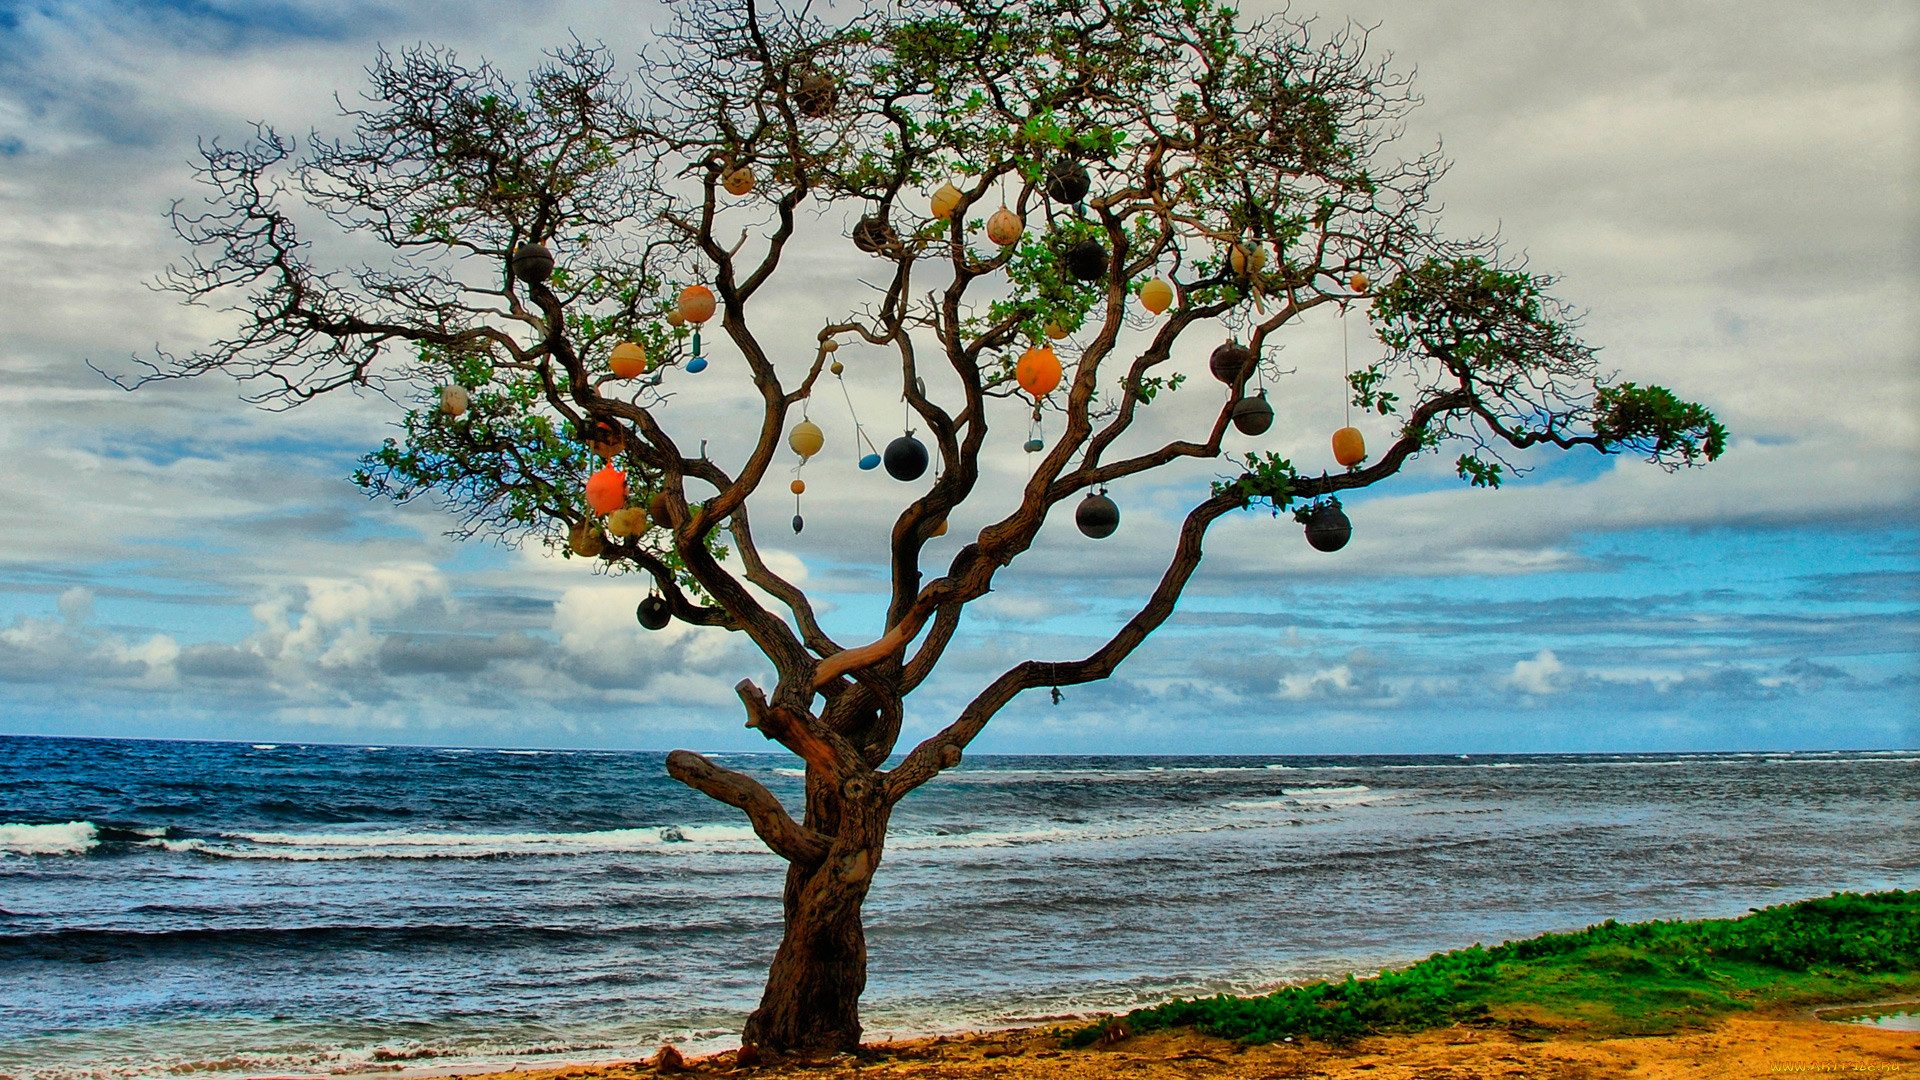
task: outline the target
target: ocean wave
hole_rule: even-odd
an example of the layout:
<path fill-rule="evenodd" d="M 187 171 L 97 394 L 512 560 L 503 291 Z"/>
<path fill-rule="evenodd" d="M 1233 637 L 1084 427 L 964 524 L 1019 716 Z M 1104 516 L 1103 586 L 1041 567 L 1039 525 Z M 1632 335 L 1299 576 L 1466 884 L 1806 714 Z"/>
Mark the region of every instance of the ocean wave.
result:
<path fill-rule="evenodd" d="M 153 838 L 144 845 L 166 851 L 224 858 L 310 862 L 373 859 L 487 858 L 491 857 L 656 852 L 667 854 L 760 852 L 765 849 L 750 825 L 698 824 L 566 833 L 519 832 L 509 833 L 459 833 L 406 830 L 389 830 L 335 833 L 228 832 L 213 838 Z"/>
<path fill-rule="evenodd" d="M 99 845 L 99 827 L 89 821 L 73 821 L 59 824 L 28 824 L 14 823 L 0 824 L 0 854 L 35 855 L 63 855 L 84 853 Z"/>

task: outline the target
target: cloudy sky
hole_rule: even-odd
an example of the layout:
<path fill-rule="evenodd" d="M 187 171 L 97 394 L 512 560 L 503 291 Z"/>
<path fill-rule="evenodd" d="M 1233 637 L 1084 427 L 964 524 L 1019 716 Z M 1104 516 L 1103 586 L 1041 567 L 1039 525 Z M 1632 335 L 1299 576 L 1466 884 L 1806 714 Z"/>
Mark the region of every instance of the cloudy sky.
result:
<path fill-rule="evenodd" d="M 1920 535 L 1920 381 L 1915 352 L 1915 7 L 1907 2 L 1421 3 L 1410 0 L 1307 0 L 1293 12 L 1367 23 L 1426 98 L 1405 136 L 1412 153 L 1440 141 L 1456 164 L 1440 187 L 1451 232 L 1500 234 L 1587 312 L 1586 335 L 1625 378 L 1659 382 L 1715 409 L 1736 435 L 1721 464 L 1679 476 L 1616 458 L 1554 457 L 1498 493 L 1464 489 L 1436 459 L 1349 503 L 1357 539 L 1337 556 L 1308 551 L 1292 522 L 1249 513 L 1216 528 L 1207 563 L 1173 622 L 1110 682 L 1015 702 L 976 745 L 998 751 L 1332 753 L 1912 747 L 1920 744 L 1916 540 Z M 452 542 L 434 506 L 368 503 L 345 478 L 395 417 L 384 400 L 341 396 L 285 415 L 253 410 L 215 378 L 122 394 L 87 367 L 208 341 L 222 319 L 147 288 L 179 250 L 162 220 L 171 199 L 193 196 L 187 163 L 199 138 L 243 136 L 257 119 L 291 132 L 340 131 L 332 96 L 357 93 L 374 49 L 434 41 L 521 73 L 570 31 L 629 56 L 660 18 L 647 4 L 206 0 L 3 0 L 0 10 L 0 616 L 0 732 L 236 739 L 758 749 L 727 688 L 765 666 L 727 634 L 681 627 L 648 635 L 631 618 L 641 588 L 526 549 Z M 1175 524 L 1214 474 L 1205 468 L 1116 488 L 1125 524 L 1097 549 L 1059 521 L 970 619 L 944 671 L 910 702 L 910 735 L 938 725 L 1008 663 L 1082 655 L 1123 620 L 1157 574 Z M 854 468 L 845 409 L 827 399 L 816 409 L 834 444 L 809 473 L 808 531 L 768 555 L 823 597 L 829 629 L 846 642 L 878 633 L 881 536 L 907 489 Z M 1287 337 L 1276 429 L 1260 445 L 1314 463 L 1340 418 L 1338 323 L 1326 318 Z M 819 282 L 859 273 L 857 252 L 820 244 L 808 277 L 768 303 L 806 333 L 825 316 Z M 678 404 L 675 422 L 727 454 L 724 356 L 709 400 Z M 856 405 L 882 439 L 898 408 L 849 350 Z M 991 465 L 1008 486 L 1025 478 L 1012 446 Z"/>

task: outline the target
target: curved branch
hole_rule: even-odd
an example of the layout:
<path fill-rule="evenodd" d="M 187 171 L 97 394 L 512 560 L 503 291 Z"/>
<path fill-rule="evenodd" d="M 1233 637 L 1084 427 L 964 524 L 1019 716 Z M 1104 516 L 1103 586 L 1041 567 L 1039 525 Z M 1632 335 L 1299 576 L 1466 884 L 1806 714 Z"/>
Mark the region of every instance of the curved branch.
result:
<path fill-rule="evenodd" d="M 673 778 L 719 801 L 740 809 L 746 813 L 756 833 L 773 852 L 792 862 L 812 867 L 824 862 L 830 848 L 830 839 L 795 822 L 775 795 L 751 777 L 717 765 L 701 755 L 687 750 L 676 750 L 667 755 L 666 770 Z"/>

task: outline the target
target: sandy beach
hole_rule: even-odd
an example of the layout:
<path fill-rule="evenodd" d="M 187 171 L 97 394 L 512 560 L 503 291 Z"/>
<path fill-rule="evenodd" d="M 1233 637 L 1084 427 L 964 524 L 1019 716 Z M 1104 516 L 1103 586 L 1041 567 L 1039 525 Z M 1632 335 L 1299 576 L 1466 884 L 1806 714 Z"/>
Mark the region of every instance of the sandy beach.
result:
<path fill-rule="evenodd" d="M 739 1067 L 732 1052 L 687 1061 L 688 1073 L 773 1077 L 1039 1080 L 1043 1078 L 1159 1080 L 1279 1080 L 1298 1077 L 1331 1080 L 1445 1080 L 1504 1076 L 1537 1080 L 1682 1080 L 1747 1080 L 1778 1075 L 1920 1076 L 1920 1033 L 1821 1021 L 1807 1014 L 1734 1016 L 1707 1028 L 1674 1035 L 1595 1039 L 1566 1031 L 1546 1036 L 1501 1029 L 1454 1027 L 1407 1035 L 1372 1037 L 1344 1047 L 1307 1043 L 1248 1047 L 1187 1032 L 1155 1032 L 1088 1049 L 1063 1050 L 1057 1037 L 1041 1028 L 873 1044 L 864 1055 Z M 487 1074 L 506 1080 L 618 1080 L 661 1073 L 652 1063 L 634 1063 Z"/>

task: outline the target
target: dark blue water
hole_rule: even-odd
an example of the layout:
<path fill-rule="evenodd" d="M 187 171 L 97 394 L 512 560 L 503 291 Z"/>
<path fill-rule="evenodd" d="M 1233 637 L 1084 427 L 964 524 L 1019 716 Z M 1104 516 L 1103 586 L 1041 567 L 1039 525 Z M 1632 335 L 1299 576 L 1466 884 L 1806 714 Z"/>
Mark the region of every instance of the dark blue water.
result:
<path fill-rule="evenodd" d="M 0 1077 L 150 1076 L 192 1069 L 321 1073 L 385 1066 L 632 1055 L 671 1038 L 709 1046 L 736 1033 L 777 943 L 782 867 L 732 811 L 666 778 L 661 755 L 0 738 Z M 980 1026 L 1404 963 L 1432 951 L 1621 918 L 1721 916 L 1832 891 L 1920 886 L 1920 752 L 1867 754 L 1297 758 L 974 758 L 903 803 L 868 910 L 872 967 L 865 1012 L 872 1035 Z M 724 756 L 796 804 L 800 777 L 786 757 Z"/>

